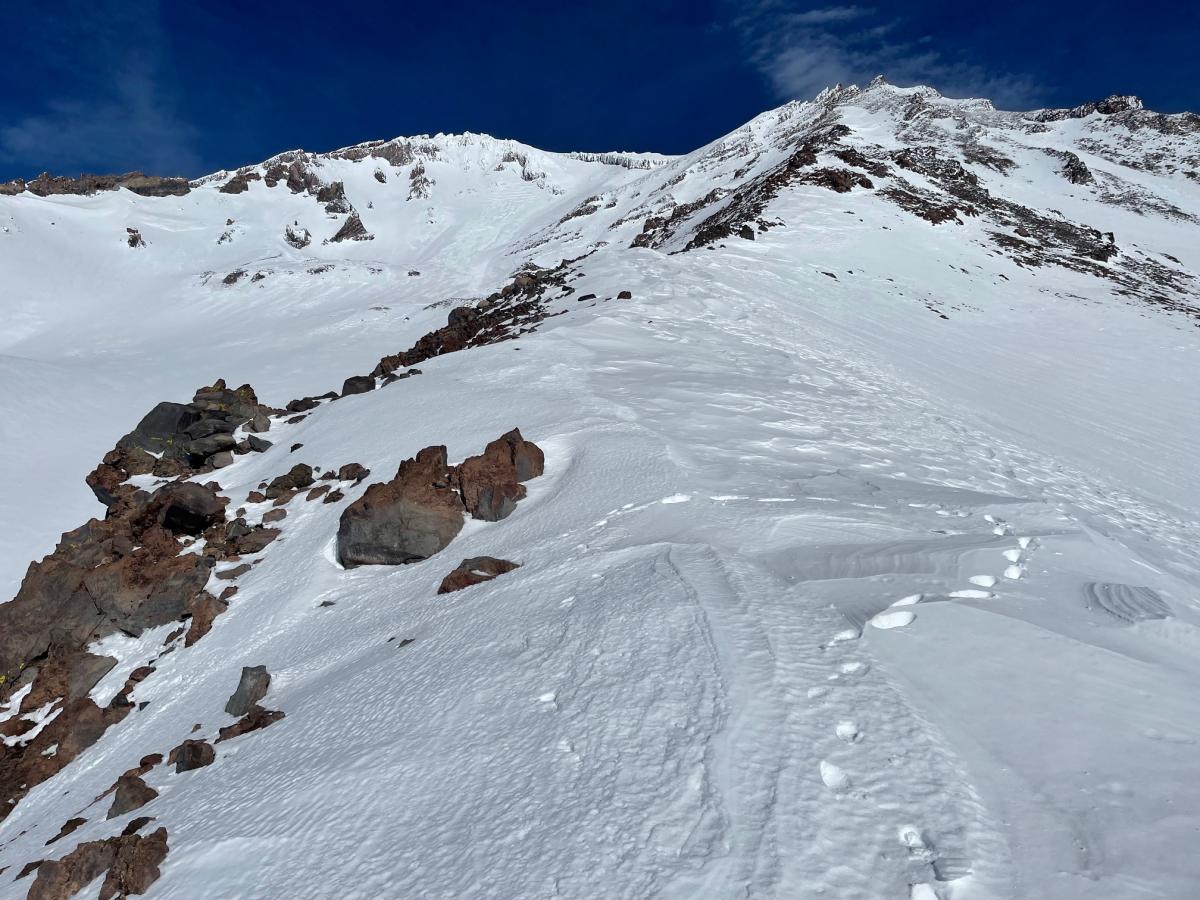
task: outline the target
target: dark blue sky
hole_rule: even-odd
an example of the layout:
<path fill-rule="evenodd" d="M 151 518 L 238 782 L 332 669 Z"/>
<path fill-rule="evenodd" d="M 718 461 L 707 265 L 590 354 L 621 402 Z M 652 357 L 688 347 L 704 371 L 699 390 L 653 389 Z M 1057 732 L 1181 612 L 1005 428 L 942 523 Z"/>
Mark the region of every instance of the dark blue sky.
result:
<path fill-rule="evenodd" d="M 988 96 L 1002 107 L 1068 106 L 1116 92 L 1135 93 L 1159 111 L 1200 110 L 1200 12 L 1194 3 L 1028 2 L 988 3 L 986 16 L 962 1 L 895 4 L 620 0 L 601 2 L 335 2 L 71 2 L 8 0 L 0 65 L 0 179 L 54 172 L 133 170 L 193 176 L 260 160 L 286 148 L 326 150 L 370 139 L 437 131 L 481 131 L 551 149 L 687 151 L 738 126 L 758 112 L 840 80 L 864 82 L 880 71 L 898 84 L 929 83 L 950 96 Z"/>

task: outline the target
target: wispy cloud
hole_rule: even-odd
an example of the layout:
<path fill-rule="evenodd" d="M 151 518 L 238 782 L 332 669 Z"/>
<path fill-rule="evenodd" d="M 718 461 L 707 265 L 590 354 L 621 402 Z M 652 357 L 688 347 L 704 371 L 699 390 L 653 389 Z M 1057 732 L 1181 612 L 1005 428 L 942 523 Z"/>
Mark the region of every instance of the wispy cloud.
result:
<path fill-rule="evenodd" d="M 768 80 L 781 99 L 806 98 L 835 83 L 865 83 L 880 73 L 896 84 L 927 84 L 952 97 L 987 97 L 1002 106 L 1025 106 L 1031 104 L 1036 87 L 1025 77 L 995 72 L 939 47 L 930 35 L 916 33 L 905 18 L 884 15 L 877 9 L 856 5 L 831 6 L 800 9 L 785 0 L 760 0 L 736 14 L 733 25 L 745 45 L 750 61 Z"/>
<path fill-rule="evenodd" d="M 43 72 L 52 77 L 56 89 L 31 103 L 35 108 L 0 125 L 0 162 L 28 167 L 30 173 L 47 169 L 70 172 L 124 170 L 138 167 L 161 174 L 193 173 L 199 164 L 194 147 L 199 132 L 178 115 L 168 76 L 166 44 L 157 3 L 150 2 L 124 8 L 78 6 L 58 19 L 65 25 L 37 43 L 37 57 L 29 62 L 35 80 Z"/>

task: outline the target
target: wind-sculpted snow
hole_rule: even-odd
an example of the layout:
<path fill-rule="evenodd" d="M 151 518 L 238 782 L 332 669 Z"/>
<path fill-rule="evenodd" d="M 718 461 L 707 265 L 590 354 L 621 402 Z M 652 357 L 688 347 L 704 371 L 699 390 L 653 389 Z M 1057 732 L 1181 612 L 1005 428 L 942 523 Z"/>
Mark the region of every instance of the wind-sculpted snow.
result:
<path fill-rule="evenodd" d="M 131 710 L 82 754 L 18 801 L 0 830 L 0 897 L 25 897 L 36 877 L 20 870 L 138 828 L 170 837 L 149 897 L 806 897 L 992 900 L 1191 898 L 1200 879 L 1197 855 L 1200 613 L 1199 337 L 1193 321 L 1200 201 L 1193 122 L 1107 101 L 1090 109 L 1014 113 L 880 83 L 786 106 L 685 157 L 558 155 L 475 135 L 396 139 L 323 154 L 289 153 L 244 170 L 245 190 L 221 193 L 237 172 L 200 180 L 185 196 L 0 196 L 0 262 L 9 280 L 0 385 L 6 467 L 0 573 L 11 583 L 65 531 L 101 511 L 82 479 L 160 401 L 185 402 L 198 384 L 251 382 L 261 403 L 280 408 L 266 432 L 233 434 L 250 449 L 195 477 L 227 497 L 225 535 L 278 530 L 261 552 L 218 561 L 205 588 L 228 606 L 189 647 L 171 625 L 110 634 L 87 649 L 117 660 L 88 696 L 102 706 L 119 694 Z M 425 446 L 461 461 L 515 425 L 544 451 L 544 471 L 506 517 L 465 522 L 440 554 L 404 565 L 339 566 L 337 536 L 343 511 Z M 327 243 L 347 220 L 316 196 L 336 182 L 374 240 Z M 240 720 L 225 710 L 243 670 L 270 672 L 269 693 Z M 5 735 L 55 727 L 52 709 L 22 710 L 15 691 L 0 710 Z M 138 807 L 106 819 L 119 778 Z M 160 476 L 130 473 L 132 487 L 154 489 Z"/>

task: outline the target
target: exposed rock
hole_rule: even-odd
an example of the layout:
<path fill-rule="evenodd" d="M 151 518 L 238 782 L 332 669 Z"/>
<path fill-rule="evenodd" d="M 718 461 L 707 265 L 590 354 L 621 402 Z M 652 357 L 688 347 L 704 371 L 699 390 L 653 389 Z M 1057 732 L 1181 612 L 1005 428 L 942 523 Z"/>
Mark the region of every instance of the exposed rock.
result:
<path fill-rule="evenodd" d="M 302 249 L 311 243 L 311 234 L 307 228 L 294 229 L 292 225 L 285 226 L 284 239 L 288 244 L 297 249 Z"/>
<path fill-rule="evenodd" d="M 278 508 L 267 511 L 262 518 L 262 522 L 265 524 L 273 523 L 282 520 L 287 517 L 287 509 Z"/>
<path fill-rule="evenodd" d="M 249 572 L 252 568 L 249 563 L 243 563 L 230 569 L 224 570 L 216 573 L 216 578 L 223 580 L 233 580 Z"/>
<path fill-rule="evenodd" d="M 252 451 L 259 452 L 264 452 L 274 445 L 272 442 L 259 437 L 257 434 L 250 434 L 247 438 L 248 445 Z"/>
<path fill-rule="evenodd" d="M 146 245 L 138 229 L 126 227 L 127 237 L 127 243 L 129 247 L 134 248 L 145 247 Z"/>
<path fill-rule="evenodd" d="M 61 859 L 46 861 L 39 866 L 37 876 L 28 893 L 28 900 L 68 900 L 107 871 L 98 896 L 100 900 L 110 900 L 145 893 L 160 876 L 159 867 L 169 852 L 166 828 L 160 828 L 147 837 L 131 834 L 81 844 Z"/>
<path fill-rule="evenodd" d="M 121 775 L 114 786 L 114 799 L 106 818 L 112 819 L 145 805 L 158 796 L 158 792 L 145 783 L 143 779 L 136 775 Z"/>
<path fill-rule="evenodd" d="M 249 182 L 253 180 L 261 180 L 261 176 L 256 172 L 237 173 L 227 182 L 219 188 L 220 193 L 233 194 L 238 194 L 246 191 L 249 187 Z"/>
<path fill-rule="evenodd" d="M 617 299 L 621 300 L 625 300 L 632 299 L 632 292 L 627 290 L 623 290 L 618 293 Z"/>
<path fill-rule="evenodd" d="M 367 231 L 357 212 L 352 212 L 334 236 L 328 240 L 334 243 L 342 242 L 347 240 L 360 241 L 373 240 L 374 236 Z"/>
<path fill-rule="evenodd" d="M 458 468 L 455 479 L 462 495 L 462 502 L 473 518 L 489 521 L 497 521 L 510 515 L 517 502 L 526 495 L 526 488 L 520 483 L 543 474 L 544 468 L 544 455 L 536 445 L 523 439 L 518 429 L 513 430 L 487 445 L 483 454 L 466 459 Z"/>
<path fill-rule="evenodd" d="M 352 481 L 357 484 L 364 480 L 370 475 L 370 470 L 360 464 L 355 462 L 342 465 L 337 471 L 336 476 L 337 480 L 342 481 Z"/>
<path fill-rule="evenodd" d="M 808 184 L 824 187 L 839 193 L 846 193 L 856 186 L 870 189 L 874 185 L 866 176 L 848 169 L 830 168 L 820 168 L 807 173 L 799 179 L 799 183 Z"/>
<path fill-rule="evenodd" d="M 392 481 L 371 485 L 362 496 L 343 511 L 337 538 L 338 560 L 346 569 L 366 564 L 389 565 L 408 563 L 427 558 L 445 547 L 461 530 L 463 523 L 463 507 L 460 498 L 451 486 L 445 446 L 423 448 L 415 458 L 403 461 Z"/>
<path fill-rule="evenodd" d="M 210 631 L 215 618 L 228 609 L 224 599 L 219 599 L 206 592 L 202 592 L 188 604 L 188 610 L 191 622 L 184 640 L 184 646 L 189 647 L 206 635 Z"/>
<path fill-rule="evenodd" d="M 53 837 L 46 842 L 46 846 L 51 845 L 77 830 L 78 828 L 87 823 L 87 819 L 82 817 L 76 817 L 70 819 L 61 826 L 59 832 Z"/>
<path fill-rule="evenodd" d="M 271 425 L 269 417 L 261 412 L 259 412 L 243 424 L 243 429 L 249 433 L 260 433 L 269 431 Z"/>
<path fill-rule="evenodd" d="M 486 556 L 463 560 L 458 567 L 444 578 L 438 590 L 438 595 L 460 590 L 469 586 L 491 580 L 500 575 L 518 568 L 520 564 L 505 560 Z"/>
<path fill-rule="evenodd" d="M 341 490 L 335 489 L 326 494 L 322 502 L 327 504 L 341 501 L 345 495 Z"/>
<path fill-rule="evenodd" d="M 309 502 L 317 500 L 330 491 L 330 485 L 326 484 L 322 484 L 310 490 L 305 497 L 306 502 Z"/>
<path fill-rule="evenodd" d="M 353 376 L 345 380 L 341 393 L 342 397 L 354 394 L 360 394 L 375 390 L 375 377 L 367 375 L 363 376 Z"/>
<path fill-rule="evenodd" d="M 217 743 L 237 737 L 247 733 L 265 728 L 285 717 L 283 711 L 273 711 L 267 710 L 257 705 L 253 705 L 240 720 L 230 725 L 220 728 Z"/>
<path fill-rule="evenodd" d="M 176 774 L 208 766 L 215 761 L 215 751 L 209 743 L 203 740 L 187 739 L 170 751 L 167 761 L 169 765 L 174 765 Z"/>
<path fill-rule="evenodd" d="M 296 465 L 287 473 L 272 480 L 266 490 L 265 495 L 267 499 L 276 499 L 287 493 L 311 487 L 314 483 L 313 471 L 311 466 L 302 463 Z"/>
<path fill-rule="evenodd" d="M 22 178 L 17 178 L 0 184 L 0 196 L 14 196 L 23 192 L 26 190 L 26 183 Z"/>
<path fill-rule="evenodd" d="M 243 667 L 237 689 L 226 704 L 225 711 L 231 715 L 238 717 L 245 715 L 254 706 L 265 697 L 269 688 L 271 677 L 263 665 L 251 667 Z"/>
<path fill-rule="evenodd" d="M 157 197 L 186 195 L 191 190 L 187 179 L 147 176 L 137 171 L 121 175 L 97 175 L 85 174 L 77 178 L 54 176 L 44 173 L 26 184 L 26 189 L 38 196 L 71 194 L 76 195 L 89 195 L 101 191 L 115 190 L 122 187 L 140 195 Z"/>
<path fill-rule="evenodd" d="M 325 186 L 321 187 L 317 194 L 317 201 L 326 204 L 325 212 L 331 214 L 343 214 L 350 213 L 354 210 L 345 195 L 343 182 L 338 181 Z"/>
<path fill-rule="evenodd" d="M 245 270 L 239 269 L 227 274 L 222 280 L 222 284 L 229 286 L 235 285 L 239 281 L 247 274 Z"/>

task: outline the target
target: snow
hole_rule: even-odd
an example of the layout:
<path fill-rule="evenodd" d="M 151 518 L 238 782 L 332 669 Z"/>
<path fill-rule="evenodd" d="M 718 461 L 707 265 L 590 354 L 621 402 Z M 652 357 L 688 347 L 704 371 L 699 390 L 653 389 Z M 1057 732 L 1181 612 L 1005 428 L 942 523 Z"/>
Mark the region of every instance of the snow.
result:
<path fill-rule="evenodd" d="M 326 467 L 359 461 L 375 473 L 349 499 L 426 445 L 445 443 L 456 462 L 515 425 L 546 451 L 546 473 L 504 522 L 470 524 L 445 552 L 414 566 L 340 569 L 332 551 L 341 505 L 292 501 L 282 529 L 204 640 L 161 657 L 131 699 L 147 703 L 57 777 L 33 790 L 3 824 L 0 867 L 48 855 L 44 842 L 75 814 L 90 820 L 52 855 L 119 829 L 92 800 L 143 756 L 216 731 L 243 665 L 266 665 L 274 678 L 264 705 L 288 715 L 270 728 L 219 745 L 213 766 L 179 775 L 159 766 L 145 778 L 161 795 L 143 811 L 169 830 L 171 851 L 150 897 L 595 897 L 809 896 L 957 900 L 1190 898 L 1199 879 L 1200 783 L 1193 777 L 1200 730 L 1200 475 L 1196 328 L 1114 294 L 1111 285 L 1066 269 L 1026 269 L 989 250 L 978 221 L 933 227 L 860 190 L 843 195 L 804 185 L 780 194 L 765 215 L 788 223 L 750 240 L 678 255 L 628 246 L 660 198 L 700 198 L 744 164 L 759 172 L 786 152 L 776 137 L 815 114 L 793 103 L 694 153 L 641 171 L 521 148 L 544 179 L 525 182 L 492 138 L 438 136 L 429 198 L 408 200 L 408 168 L 328 158 L 320 177 L 342 181 L 375 241 L 322 246 L 340 224 L 310 198 L 254 182 L 244 195 L 219 195 L 216 181 L 181 197 L 0 198 L 0 252 L 11 324 L 0 347 L 0 421 L 12 479 L 3 495 L 0 571 L 12 594 L 28 560 L 50 550 L 58 533 L 100 513 L 81 478 L 157 400 L 182 400 L 217 377 L 252 383 L 267 403 L 327 391 L 446 321 L 444 300 L 490 294 L 527 259 L 547 266 L 594 249 L 538 334 L 421 363 L 423 375 L 321 407 L 297 425 L 272 425 L 273 448 L 214 473 L 235 509 L 258 483 L 300 462 Z M 1071 147 L 1086 126 L 1069 120 L 1039 135 L 993 130 L 1019 169 L 986 175 L 991 189 L 1117 228 L 1121 244 L 1165 251 L 1199 268 L 1195 224 L 1114 208 L 1064 182 L 1036 144 Z M 479 554 L 522 561 L 522 568 L 449 596 L 434 594 L 443 575 Z M 898 143 L 896 124 L 873 90 L 842 112 L 861 140 Z M 121 660 L 95 693 L 106 697 L 163 638 L 149 633 L 92 648 Z M 1090 169 L 1112 168 L 1200 215 L 1196 185 L 1087 157 Z M 297 220 L 315 237 L 303 252 L 282 243 L 283 226 Z M 239 267 L 272 274 L 225 288 L 219 277 Z M 1121 586 L 1125 607 L 1095 602 L 1097 584 Z M 561 221 L 592 195 L 615 205 Z M 147 248 L 122 246 L 125 226 L 141 228 Z M 23 896 L 28 885 L 0 877 L 0 897 Z M 965 106 L 989 130 L 1006 114 Z M 920 303 L 929 297 L 952 311 L 942 320 Z M 216 244 L 233 217 L 235 240 Z"/>

